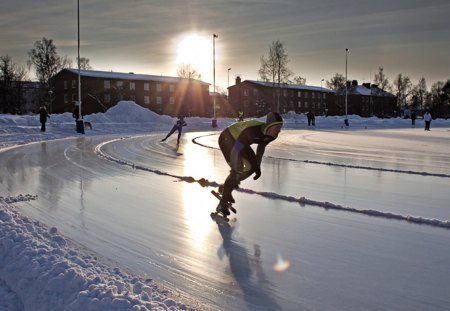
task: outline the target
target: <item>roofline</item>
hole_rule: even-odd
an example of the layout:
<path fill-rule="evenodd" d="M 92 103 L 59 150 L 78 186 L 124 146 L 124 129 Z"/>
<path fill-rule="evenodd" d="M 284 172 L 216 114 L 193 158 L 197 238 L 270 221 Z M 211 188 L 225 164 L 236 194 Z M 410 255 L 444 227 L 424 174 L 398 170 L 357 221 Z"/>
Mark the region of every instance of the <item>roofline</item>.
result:
<path fill-rule="evenodd" d="M 211 84 L 200 80 L 183 78 L 178 77 L 150 75 L 148 74 L 139 74 L 118 72 L 108 71 L 86 70 L 80 70 L 80 76 L 87 77 L 92 77 L 116 79 L 130 80 L 151 81 L 171 82 L 174 83 L 187 82 L 185 83 L 192 82 L 198 83 L 209 86 Z M 51 78 L 53 78 L 65 71 L 78 75 L 78 69 L 70 68 L 65 68 L 60 71 Z"/>
<path fill-rule="evenodd" d="M 281 83 L 281 87 L 283 88 L 299 90 L 305 90 L 323 92 L 331 93 L 335 93 L 335 91 L 333 90 L 322 87 L 305 85 L 301 84 L 295 84 Z M 253 80 L 245 80 L 240 83 L 244 83 L 246 82 L 263 86 L 268 87 L 272 87 L 273 84 L 278 85 L 278 83 L 269 82 Z"/>

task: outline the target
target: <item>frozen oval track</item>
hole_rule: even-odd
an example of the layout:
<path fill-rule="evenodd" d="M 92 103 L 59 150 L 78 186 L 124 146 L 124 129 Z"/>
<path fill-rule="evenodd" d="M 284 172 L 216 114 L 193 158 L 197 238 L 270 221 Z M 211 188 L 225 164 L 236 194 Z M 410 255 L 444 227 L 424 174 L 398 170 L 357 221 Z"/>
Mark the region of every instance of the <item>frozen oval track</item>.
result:
<path fill-rule="evenodd" d="M 278 141 L 268 148 L 261 179 L 255 182 L 251 178 L 242 184 L 242 191 L 236 193 L 238 214 L 229 225 L 217 224 L 208 216 L 218 202 L 209 191 L 226 177 L 228 169 L 217 146 L 215 133 L 186 133 L 179 147 L 169 139 L 167 143 L 160 143 L 161 136 L 156 134 L 136 137 L 103 137 L 71 139 L 28 145 L 0 153 L 1 192 L 7 195 L 22 193 L 37 194 L 40 199 L 23 204 L 22 212 L 58 229 L 67 236 L 138 274 L 157 279 L 183 295 L 193 297 L 206 309 L 229 310 L 380 310 L 441 310 L 450 304 L 449 230 L 426 224 L 420 225 L 386 217 L 375 217 L 345 209 L 341 211 L 328 208 L 337 206 L 445 221 L 450 218 L 449 201 L 443 189 L 448 189 L 450 177 L 407 173 L 422 171 L 449 174 L 435 167 L 448 164 L 448 158 L 438 152 L 430 153 L 431 161 L 414 161 L 415 150 L 400 150 L 396 153 L 376 143 L 376 133 L 371 133 L 362 146 L 353 147 L 354 139 L 334 133 L 315 134 L 308 131 L 286 131 Z M 202 186 L 194 180 L 206 179 Z"/>

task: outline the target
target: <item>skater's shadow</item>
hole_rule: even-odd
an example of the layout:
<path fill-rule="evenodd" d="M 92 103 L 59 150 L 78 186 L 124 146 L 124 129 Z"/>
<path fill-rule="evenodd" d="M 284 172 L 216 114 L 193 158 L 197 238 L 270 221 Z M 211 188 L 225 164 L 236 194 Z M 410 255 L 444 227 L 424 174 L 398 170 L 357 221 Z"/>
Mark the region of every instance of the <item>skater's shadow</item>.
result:
<path fill-rule="evenodd" d="M 232 239 L 233 231 L 235 228 L 236 222 L 231 219 L 231 224 L 216 220 L 219 231 L 223 239 L 223 243 L 218 252 L 218 256 L 222 259 L 225 255 L 229 258 L 230 270 L 233 277 L 243 292 L 244 298 L 250 310 L 254 309 L 269 310 L 282 310 L 273 297 L 275 296 L 273 287 L 268 280 L 261 266 L 260 256 L 261 252 L 259 245 L 254 245 L 254 254 L 249 256 L 248 250 Z"/>

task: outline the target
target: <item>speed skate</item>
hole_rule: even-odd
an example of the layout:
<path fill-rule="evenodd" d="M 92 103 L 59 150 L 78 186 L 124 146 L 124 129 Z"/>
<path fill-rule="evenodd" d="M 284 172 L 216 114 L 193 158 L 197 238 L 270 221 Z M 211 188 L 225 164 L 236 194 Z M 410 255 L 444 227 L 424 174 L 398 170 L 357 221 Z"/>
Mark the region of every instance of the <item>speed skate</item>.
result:
<path fill-rule="evenodd" d="M 219 203 L 216 208 L 216 211 L 211 213 L 211 217 L 214 219 L 217 219 L 215 218 L 219 217 L 223 219 L 228 222 L 229 220 L 228 215 L 224 214 L 221 210 L 221 206 L 220 201 Z M 211 192 L 219 201 L 222 199 L 221 195 L 216 191 L 215 190 L 211 190 Z M 236 213 L 236 209 L 230 204 L 232 203 L 228 203 L 228 209 L 234 213 Z"/>

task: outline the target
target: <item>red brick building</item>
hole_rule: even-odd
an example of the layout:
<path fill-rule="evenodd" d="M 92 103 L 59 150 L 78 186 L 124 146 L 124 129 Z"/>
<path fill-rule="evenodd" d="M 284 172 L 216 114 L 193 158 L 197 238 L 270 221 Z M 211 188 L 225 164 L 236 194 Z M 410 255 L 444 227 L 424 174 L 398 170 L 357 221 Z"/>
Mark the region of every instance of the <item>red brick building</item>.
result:
<path fill-rule="evenodd" d="M 210 109 L 209 84 L 198 80 L 175 77 L 161 76 L 88 70 L 80 70 L 82 113 L 87 114 L 102 112 L 115 105 L 121 100 L 130 100 L 159 114 L 174 116 L 182 115 L 191 116 L 208 116 Z M 71 112 L 78 99 L 78 69 L 63 69 L 49 80 L 53 93 L 52 109 L 54 113 Z"/>
<path fill-rule="evenodd" d="M 280 86 L 276 83 L 249 80 L 241 81 L 240 77 L 236 77 L 236 85 L 228 87 L 230 108 L 233 109 L 236 117 L 239 111 L 243 112 L 245 116 L 263 116 L 269 112 L 278 110 L 281 114 L 290 111 L 295 111 L 298 113 L 305 113 L 310 111 L 317 115 L 326 115 L 328 111 L 328 107 L 335 103 L 335 98 L 334 91 L 329 89 L 313 86 L 289 84 L 281 84 Z"/>
<path fill-rule="evenodd" d="M 396 117 L 401 112 L 396 110 L 397 104 L 397 97 L 389 92 L 384 91 L 374 84 L 367 83 L 363 83 L 363 85 L 358 85 L 358 81 L 354 80 L 347 83 L 347 114 L 352 115 L 354 114 L 363 117 L 369 117 L 373 116 L 380 117 Z M 339 115 L 345 115 L 345 86 L 336 92 L 336 104 L 331 112 L 332 114 Z"/>

